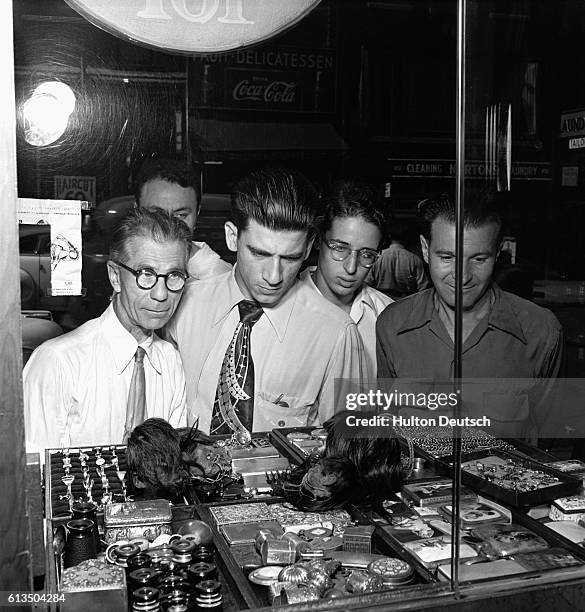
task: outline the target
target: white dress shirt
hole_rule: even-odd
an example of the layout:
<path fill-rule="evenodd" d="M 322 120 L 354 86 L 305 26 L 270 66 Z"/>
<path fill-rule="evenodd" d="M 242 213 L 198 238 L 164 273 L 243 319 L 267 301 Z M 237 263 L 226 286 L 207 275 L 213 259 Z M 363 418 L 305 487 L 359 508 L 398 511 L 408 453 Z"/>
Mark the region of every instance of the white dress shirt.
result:
<path fill-rule="evenodd" d="M 344 406 L 334 406 L 334 379 L 362 379 L 363 347 L 357 328 L 348 316 L 298 280 L 280 302 L 274 307 L 264 309 L 264 313 L 252 328 L 251 343 L 255 374 L 253 431 L 267 431 L 277 427 L 311 426 L 323 422 Z M 218 379 L 225 353 L 239 321 L 238 302 L 244 299 L 232 273 L 188 284 L 178 310 L 168 326 L 167 335 L 177 344 L 185 368 L 190 421 L 199 417 L 199 427 L 205 432 L 209 431 Z"/>
<path fill-rule="evenodd" d="M 26 445 L 28 452 L 41 452 L 41 459 L 45 448 L 89 446 L 121 443 L 124 431 L 127 401 L 138 343 L 130 333 L 122 326 L 111 305 L 100 317 L 89 321 L 72 332 L 47 341 L 35 350 L 23 371 Z M 177 428 L 186 424 L 185 379 L 179 354 L 171 344 L 153 334 L 140 345 L 146 352 L 144 363 L 146 383 L 146 418 L 161 416 Z"/>
<path fill-rule="evenodd" d="M 201 242 L 193 241 L 193 253 L 188 262 L 187 271 L 191 279 L 199 280 L 222 274 L 231 270 L 232 268 L 231 264 L 221 259 L 220 255 L 213 250 L 207 243 Z"/>
<path fill-rule="evenodd" d="M 375 381 L 377 375 L 376 352 L 376 322 L 378 317 L 385 308 L 395 300 L 375 289 L 364 284 L 353 300 L 349 316 L 355 322 L 360 333 L 363 342 L 365 359 L 365 370 L 368 380 Z M 315 271 L 316 267 L 304 269 L 300 276 L 301 280 L 312 289 L 322 295 L 312 278 L 311 273 Z"/>

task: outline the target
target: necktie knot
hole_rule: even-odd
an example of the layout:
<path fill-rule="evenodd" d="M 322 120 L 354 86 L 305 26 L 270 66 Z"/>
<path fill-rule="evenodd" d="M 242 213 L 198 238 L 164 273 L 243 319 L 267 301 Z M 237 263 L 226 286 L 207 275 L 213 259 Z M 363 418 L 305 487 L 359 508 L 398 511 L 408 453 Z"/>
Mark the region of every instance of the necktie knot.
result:
<path fill-rule="evenodd" d="M 138 345 L 135 355 L 135 363 L 142 363 L 144 359 L 145 353 L 145 349 L 139 346 Z"/>
<path fill-rule="evenodd" d="M 257 302 L 250 300 L 243 300 L 238 303 L 238 307 L 240 316 L 240 321 L 243 323 L 247 323 L 251 326 L 255 324 L 259 320 L 263 313 L 263 309 Z"/>

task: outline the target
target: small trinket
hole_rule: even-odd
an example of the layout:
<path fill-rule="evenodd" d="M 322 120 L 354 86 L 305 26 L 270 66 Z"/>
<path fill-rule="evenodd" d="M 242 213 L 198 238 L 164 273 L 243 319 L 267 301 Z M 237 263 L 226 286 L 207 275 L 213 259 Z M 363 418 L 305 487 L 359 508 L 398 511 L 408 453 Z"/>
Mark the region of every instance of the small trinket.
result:
<path fill-rule="evenodd" d="M 260 552 L 263 544 L 266 540 L 271 539 L 278 539 L 279 536 L 280 535 L 269 529 L 260 529 L 257 534 L 255 540 L 255 547 L 258 552 Z"/>
<path fill-rule="evenodd" d="M 410 581 L 414 576 L 414 569 L 406 562 L 400 559 L 387 557 L 388 558 L 379 559 L 370 563 L 367 568 L 368 573 L 381 579 L 386 586 L 394 585 L 403 584 Z"/>
<path fill-rule="evenodd" d="M 301 565 L 296 564 L 294 565 L 288 565 L 282 569 L 278 576 L 278 581 L 281 582 L 293 583 L 297 584 L 306 582 L 309 576 L 309 570 L 305 567 Z"/>
<path fill-rule="evenodd" d="M 333 587 L 333 582 L 330 578 L 328 574 L 318 569 L 313 569 L 309 571 L 306 583 L 310 586 L 312 586 L 317 589 L 321 596 L 326 590 L 327 590 Z"/>
<path fill-rule="evenodd" d="M 314 587 L 299 585 L 294 585 L 291 583 L 285 583 L 283 590 L 283 596 L 286 604 L 293 604 L 319 600 L 320 596 L 319 592 Z"/>
<path fill-rule="evenodd" d="M 261 554 L 263 565 L 289 565 L 294 563 L 297 555 L 294 545 L 289 540 L 283 540 L 269 539 L 264 541 L 261 548 Z"/>

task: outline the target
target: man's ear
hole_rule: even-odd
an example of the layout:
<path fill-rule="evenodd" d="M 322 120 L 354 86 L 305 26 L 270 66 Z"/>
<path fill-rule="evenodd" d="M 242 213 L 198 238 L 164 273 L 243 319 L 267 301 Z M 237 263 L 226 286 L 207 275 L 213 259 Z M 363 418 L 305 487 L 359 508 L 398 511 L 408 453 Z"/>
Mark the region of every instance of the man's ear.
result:
<path fill-rule="evenodd" d="M 312 236 L 312 237 L 308 239 L 307 244 L 306 250 L 303 259 L 303 261 L 307 259 L 309 256 L 311 252 L 312 247 L 315 240 L 315 236 Z"/>
<path fill-rule="evenodd" d="M 429 244 L 426 238 L 421 234 L 420 236 L 420 240 L 421 248 L 424 260 L 428 265 L 429 263 Z"/>
<path fill-rule="evenodd" d="M 120 278 L 120 269 L 113 261 L 109 260 L 107 263 L 107 268 L 109 280 L 112 287 L 115 293 L 120 293 L 121 289 Z"/>
<path fill-rule="evenodd" d="M 228 220 L 224 225 L 225 233 L 226 244 L 229 250 L 236 253 L 238 249 L 237 245 L 238 237 L 238 230 L 234 223 Z"/>

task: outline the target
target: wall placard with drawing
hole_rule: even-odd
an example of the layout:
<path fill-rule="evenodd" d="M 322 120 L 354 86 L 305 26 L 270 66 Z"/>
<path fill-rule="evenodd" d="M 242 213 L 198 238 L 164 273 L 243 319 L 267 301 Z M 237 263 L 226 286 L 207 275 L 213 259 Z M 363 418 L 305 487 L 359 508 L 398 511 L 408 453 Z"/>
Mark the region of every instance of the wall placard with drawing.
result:
<path fill-rule="evenodd" d="M 81 202 L 74 200 L 61 200 L 18 198 L 18 223 L 36 225 L 50 225 L 51 243 L 50 251 L 51 271 L 50 296 L 69 296 L 82 294 L 82 284 L 81 275 L 82 265 Z"/>

